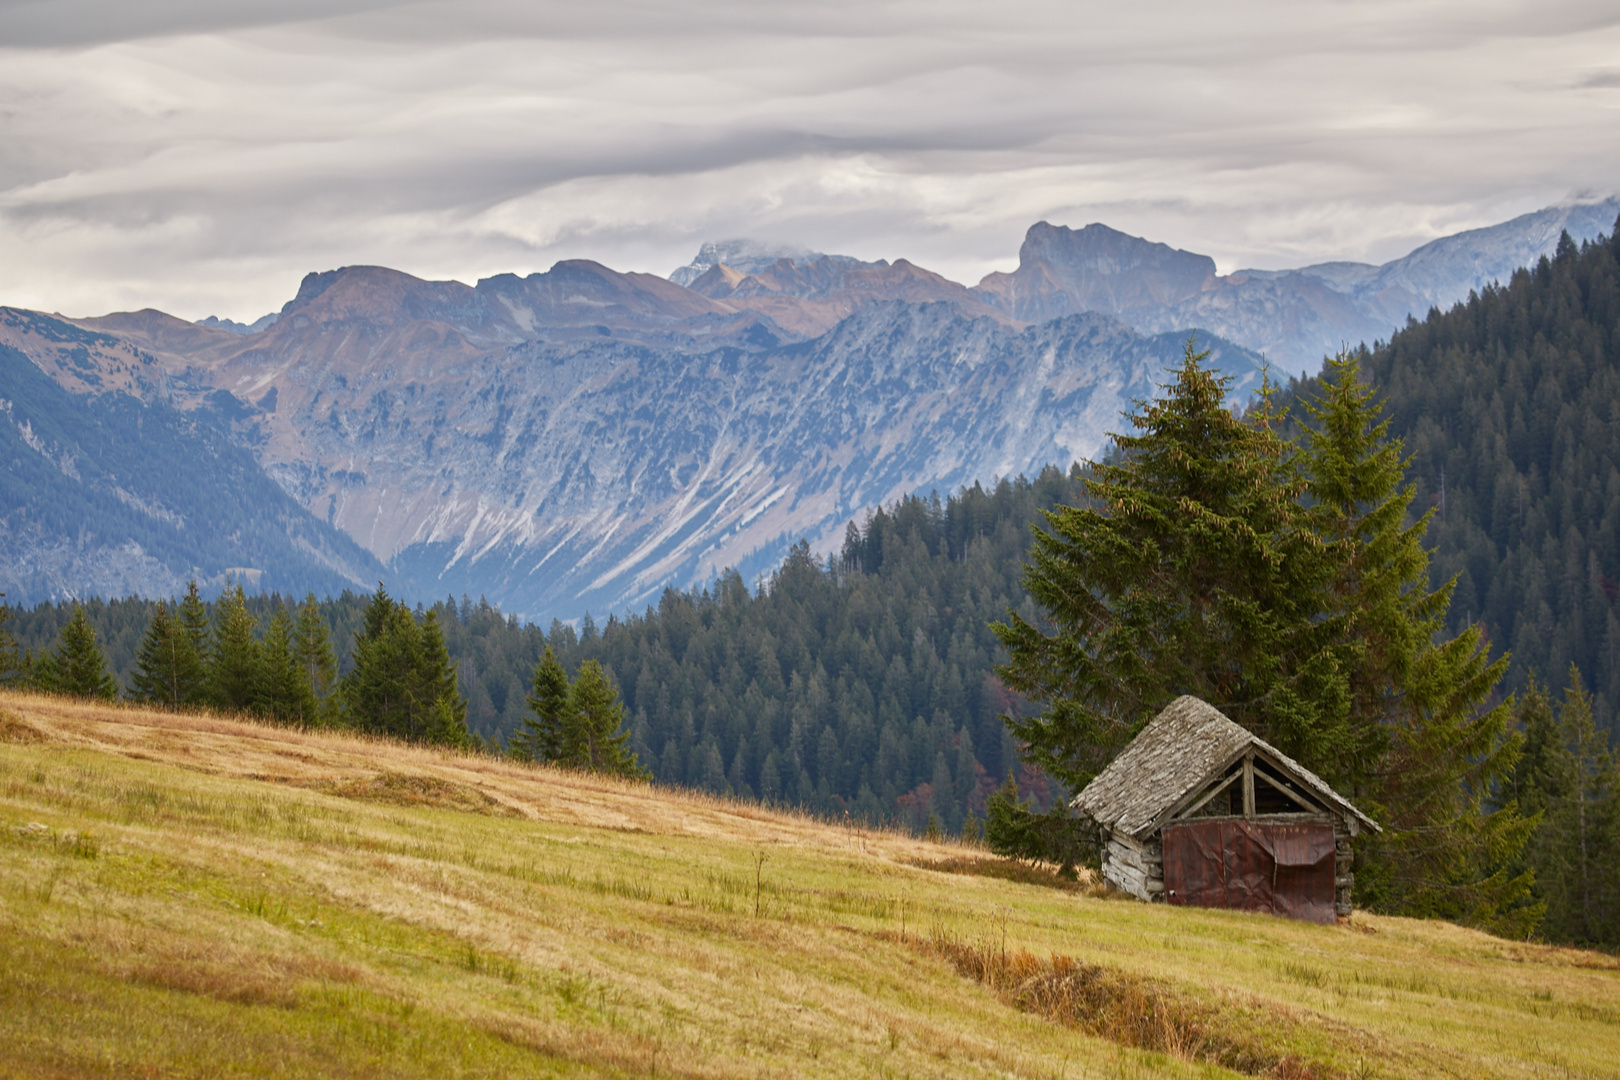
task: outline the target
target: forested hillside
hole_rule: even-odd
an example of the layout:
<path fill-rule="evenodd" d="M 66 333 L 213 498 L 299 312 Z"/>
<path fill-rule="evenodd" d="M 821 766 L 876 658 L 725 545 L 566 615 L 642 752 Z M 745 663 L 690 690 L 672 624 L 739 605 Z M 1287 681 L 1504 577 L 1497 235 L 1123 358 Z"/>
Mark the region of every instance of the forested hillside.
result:
<path fill-rule="evenodd" d="M 1050 467 L 1034 480 L 1003 481 L 987 492 L 977 485 L 945 500 L 909 498 L 850 527 L 839 557 L 824 565 L 801 543 L 770 578 L 751 584 L 730 573 L 705 591 L 666 592 L 656 610 L 597 626 L 587 618 L 579 631 L 555 621 L 548 631 L 504 615 L 487 603 L 449 598 L 434 605 L 468 702 L 467 724 L 475 734 L 505 743 L 522 721 L 534 667 L 549 643 L 571 674 L 587 659 L 598 659 L 617 683 L 628 711 L 632 749 L 658 780 L 924 828 L 931 813 L 946 830 L 959 831 L 970 814 L 982 819 L 986 797 L 1013 770 L 1025 792 L 1043 805 L 1059 794 L 1043 777 L 1023 767 L 998 716 L 1020 705 L 992 675 L 1003 654 L 988 625 L 1023 603 L 1022 560 L 1038 510 L 1079 498 L 1078 478 Z M 126 684 L 155 602 L 133 599 L 85 604 L 113 669 Z M 10 626 L 23 645 L 37 651 L 53 643 L 73 608 L 44 604 L 17 611 Z M 320 605 L 345 668 L 367 598 L 347 592 Z M 282 597 L 262 594 L 247 600 L 262 632 Z"/>
<path fill-rule="evenodd" d="M 1428 540 L 1435 548 L 1433 583 L 1459 578 L 1448 616 L 1452 633 L 1472 622 L 1483 622 L 1494 650 L 1511 650 L 1513 661 L 1505 688 L 1522 691 L 1533 672 L 1559 696 L 1575 663 L 1588 683 L 1599 727 L 1616 735 L 1616 707 L 1620 699 L 1620 431 L 1620 246 L 1612 235 L 1577 246 L 1565 235 L 1553 257 L 1514 274 L 1506 286 L 1489 287 L 1448 311 L 1411 323 L 1387 344 L 1361 353 L 1362 368 L 1385 398 L 1392 431 L 1413 457 L 1409 477 L 1419 490 L 1414 509 L 1436 509 Z M 1315 378 L 1293 387 L 1292 395 L 1314 395 L 1321 385 Z"/>

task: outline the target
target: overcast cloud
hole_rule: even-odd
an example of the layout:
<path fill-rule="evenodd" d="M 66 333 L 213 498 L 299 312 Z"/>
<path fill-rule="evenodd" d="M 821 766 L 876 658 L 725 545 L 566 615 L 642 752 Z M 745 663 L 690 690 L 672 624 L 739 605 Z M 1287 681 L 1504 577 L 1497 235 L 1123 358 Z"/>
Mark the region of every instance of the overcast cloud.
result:
<path fill-rule="evenodd" d="M 1620 6 L 1606 2 L 1520 3 L 1177 2 L 1118 4 L 615 2 L 390 3 L 385 0 L 287 0 L 277 3 L 0 0 L 0 303 L 85 315 L 152 305 L 192 319 L 213 313 L 248 321 L 283 304 L 305 272 L 368 262 L 469 282 L 501 271 L 530 272 L 574 256 L 666 275 L 705 240 L 749 235 L 869 258 L 908 258 L 970 284 L 990 270 L 1012 268 L 1024 229 L 1040 218 L 1077 227 L 1095 221 L 1214 256 L 1223 271 L 1345 258 L 1382 262 L 1434 237 L 1561 201 L 1620 191 Z"/>

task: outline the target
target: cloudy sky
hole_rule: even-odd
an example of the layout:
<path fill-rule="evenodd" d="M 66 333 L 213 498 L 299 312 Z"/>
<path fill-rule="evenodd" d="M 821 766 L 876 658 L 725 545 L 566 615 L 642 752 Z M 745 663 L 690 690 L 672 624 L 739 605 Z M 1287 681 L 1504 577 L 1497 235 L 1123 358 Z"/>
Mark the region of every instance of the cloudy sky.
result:
<path fill-rule="evenodd" d="M 702 240 L 748 235 L 868 258 L 906 257 L 970 284 L 990 270 L 1013 268 L 1023 230 L 1040 218 L 1077 227 L 1095 221 L 1214 256 L 1222 271 L 1346 258 L 1382 262 L 1434 237 L 1562 201 L 1620 192 L 1620 6 L 1611 1 L 1556 3 L 1145 0 L 1141 3 L 656 0 L 398 3 L 387 0 L 53 0 L 0 3 L 0 303 L 85 315 L 152 305 L 192 319 L 215 313 L 248 321 L 283 304 L 305 272 L 364 262 L 466 281 L 577 257 L 663 274 L 689 260 Z"/>

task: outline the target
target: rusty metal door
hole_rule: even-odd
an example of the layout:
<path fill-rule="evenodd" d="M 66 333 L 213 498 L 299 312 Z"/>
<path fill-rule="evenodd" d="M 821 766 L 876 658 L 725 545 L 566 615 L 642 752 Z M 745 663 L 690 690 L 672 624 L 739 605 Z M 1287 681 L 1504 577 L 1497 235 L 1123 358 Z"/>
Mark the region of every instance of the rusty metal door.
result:
<path fill-rule="evenodd" d="M 1161 839 L 1166 899 L 1171 904 L 1217 907 L 1264 912 L 1321 923 L 1334 922 L 1335 837 L 1330 823 L 1265 823 L 1234 819 L 1213 819 L 1173 823 L 1164 827 Z"/>

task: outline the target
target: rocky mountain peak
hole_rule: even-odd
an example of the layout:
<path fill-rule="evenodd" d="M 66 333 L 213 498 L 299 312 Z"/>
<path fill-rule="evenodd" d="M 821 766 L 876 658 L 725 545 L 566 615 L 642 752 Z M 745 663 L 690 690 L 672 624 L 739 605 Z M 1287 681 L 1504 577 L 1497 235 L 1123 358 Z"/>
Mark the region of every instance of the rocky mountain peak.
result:
<path fill-rule="evenodd" d="M 212 315 L 196 321 L 195 325 L 212 329 L 222 329 L 237 335 L 249 335 L 261 332 L 279 319 L 279 312 L 273 312 L 260 317 L 252 323 L 245 324 L 229 318 L 222 318 Z"/>
<path fill-rule="evenodd" d="M 407 318 L 458 323 L 466 321 L 468 306 L 476 304 L 473 288 L 456 281 L 428 281 L 400 271 L 374 266 L 354 266 L 306 275 L 295 297 L 283 307 L 278 325 L 302 318 L 318 323 L 342 322 L 393 323 Z"/>
<path fill-rule="evenodd" d="M 1010 322 L 1006 315 L 963 286 L 905 260 L 865 262 L 846 257 L 823 256 L 811 262 L 800 262 L 784 257 L 749 272 L 726 263 L 717 263 L 691 282 L 689 289 L 736 308 L 760 312 L 791 331 L 812 336 L 825 332 L 856 311 L 882 301 L 906 301 L 914 303 L 949 302 L 970 317 L 988 316 L 1002 322 Z"/>
<path fill-rule="evenodd" d="M 605 326 L 615 329 L 649 329 L 692 318 L 734 314 L 736 310 L 655 275 L 620 272 L 588 259 L 558 261 L 550 270 L 520 278 L 510 273 L 480 280 L 475 291 L 499 311 L 500 316 L 528 337 L 543 336 L 548 331 Z"/>
<path fill-rule="evenodd" d="M 1020 321 L 1042 321 L 1072 312 L 1090 310 L 1122 316 L 1139 309 L 1174 304 L 1201 291 L 1217 270 L 1211 258 L 1139 238 L 1095 222 L 1078 230 L 1041 221 L 1029 228 L 1020 250 L 1020 267 L 1011 274 L 995 273 L 985 277 L 974 291 Z"/>

